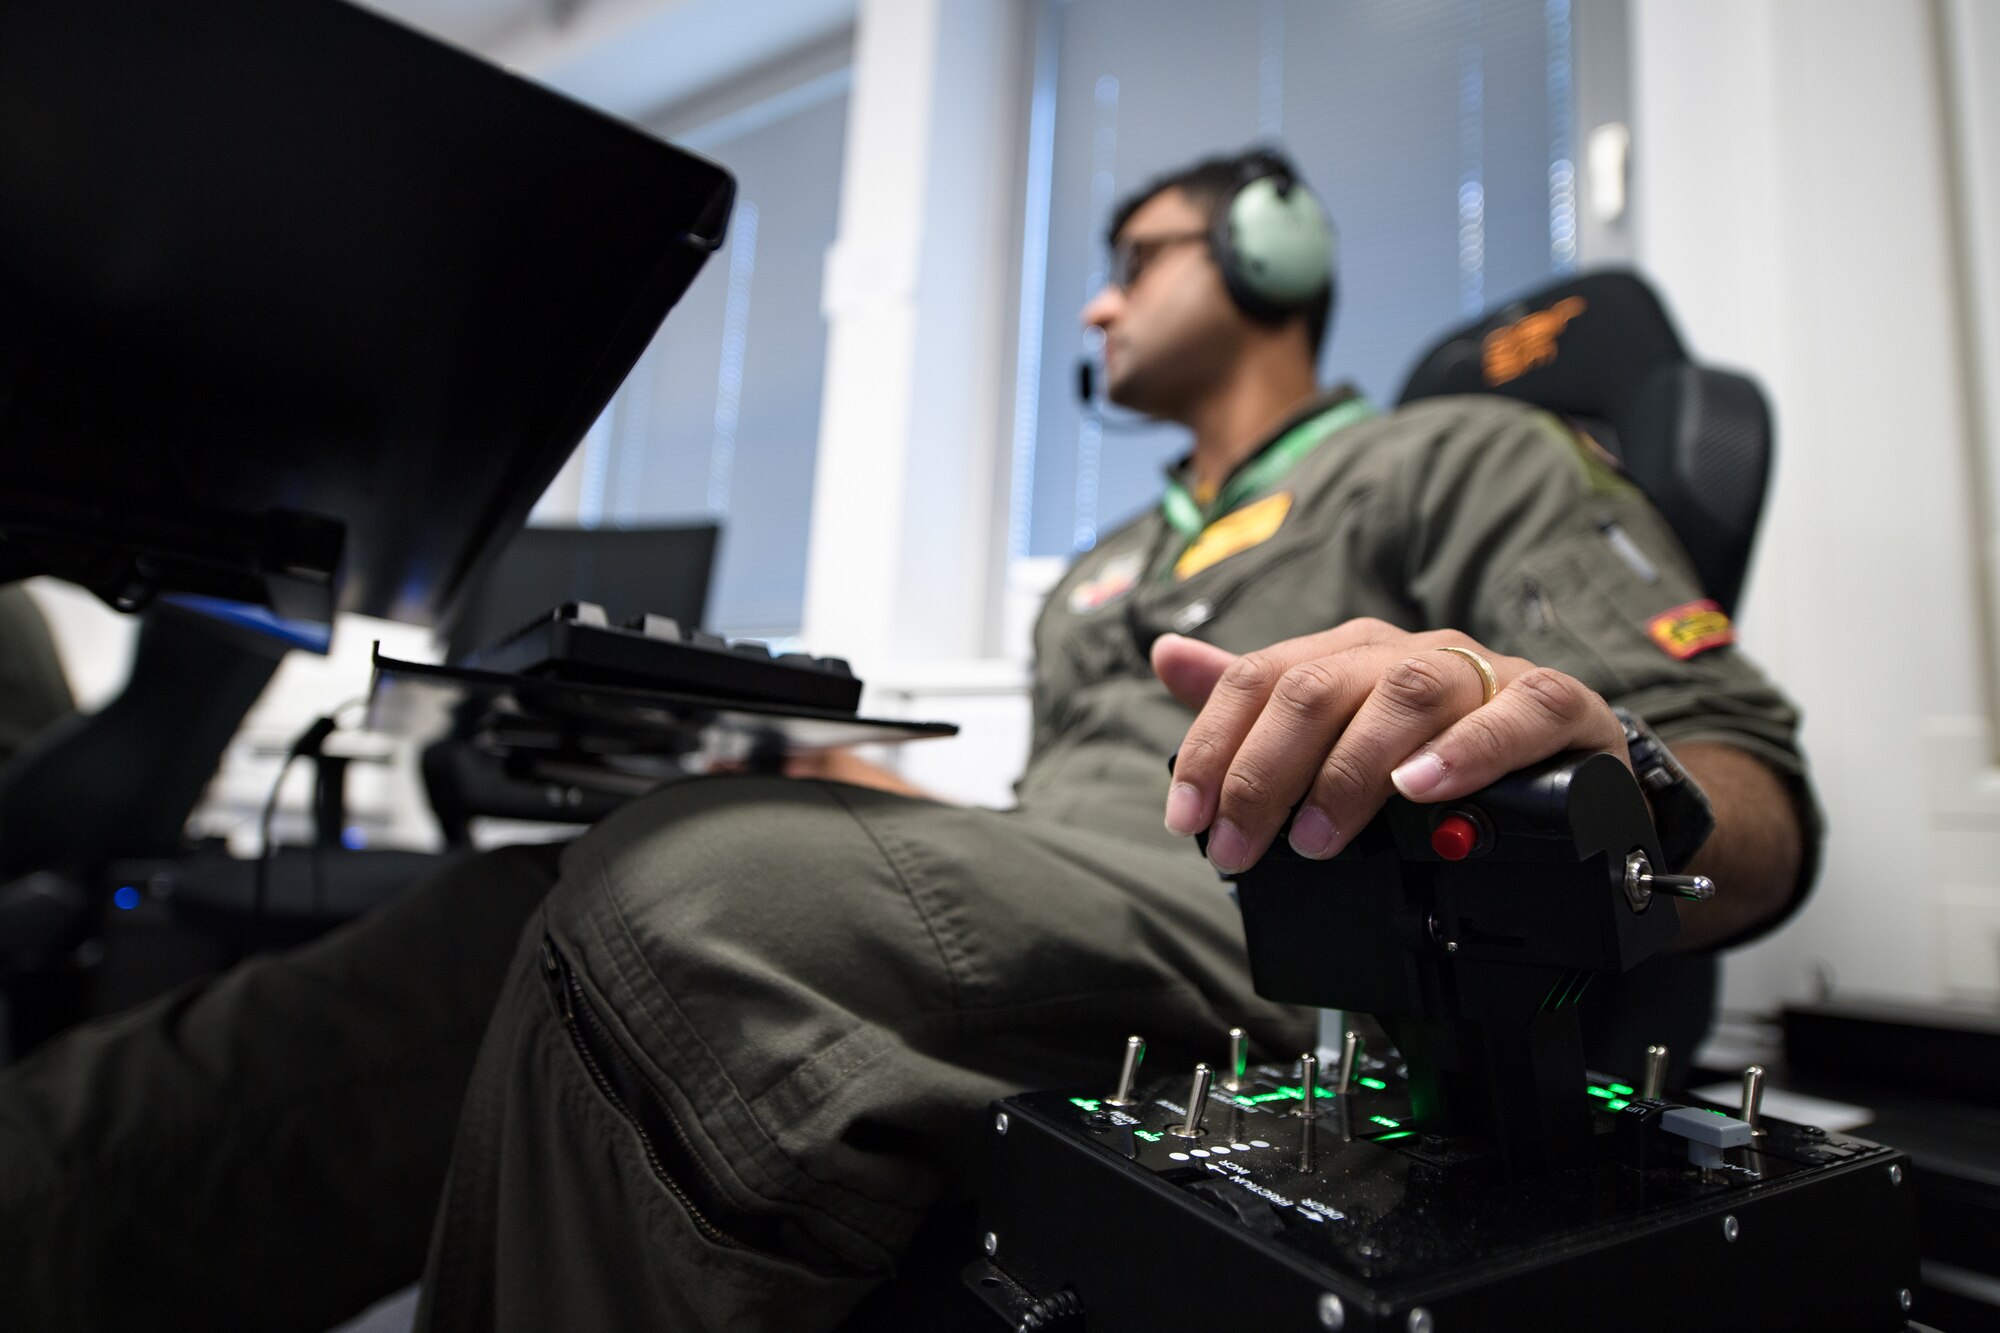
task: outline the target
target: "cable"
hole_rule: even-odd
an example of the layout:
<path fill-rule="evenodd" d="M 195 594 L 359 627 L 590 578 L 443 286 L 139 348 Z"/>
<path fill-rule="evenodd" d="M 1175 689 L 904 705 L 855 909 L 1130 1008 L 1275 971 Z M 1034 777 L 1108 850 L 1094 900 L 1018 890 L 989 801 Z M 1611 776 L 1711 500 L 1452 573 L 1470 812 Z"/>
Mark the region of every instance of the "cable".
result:
<path fill-rule="evenodd" d="M 260 836 L 259 851 L 253 874 L 253 915 L 261 921 L 266 916 L 268 893 L 269 865 L 275 850 L 272 833 L 272 823 L 284 779 L 293 763 L 309 751 L 316 753 L 318 748 L 337 726 L 334 716 L 328 715 L 317 719 L 290 746 L 281 764 L 262 811 L 259 824 Z"/>
<path fill-rule="evenodd" d="M 284 779 L 294 761 L 309 756 L 317 759 L 326 740 L 339 726 L 338 716 L 352 707 L 366 703 L 369 696 L 360 696 L 344 702 L 316 720 L 293 741 L 280 765 L 259 819 L 259 850 L 253 873 L 253 915 L 261 921 L 267 913 L 270 863 L 275 854 L 272 826 Z M 323 857 L 316 837 L 312 863 L 311 910 L 317 914 L 323 898 Z"/>

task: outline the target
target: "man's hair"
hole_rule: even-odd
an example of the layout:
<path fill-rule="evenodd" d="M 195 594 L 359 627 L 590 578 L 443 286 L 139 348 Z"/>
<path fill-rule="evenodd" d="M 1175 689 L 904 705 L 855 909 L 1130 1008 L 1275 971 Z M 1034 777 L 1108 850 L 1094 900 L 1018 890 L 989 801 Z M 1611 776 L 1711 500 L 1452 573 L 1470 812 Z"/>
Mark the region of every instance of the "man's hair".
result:
<path fill-rule="evenodd" d="M 1257 177 L 1284 174 L 1303 187 L 1304 182 L 1287 156 L 1272 148 L 1254 148 L 1234 155 L 1210 157 L 1156 178 L 1120 202 L 1113 214 L 1106 241 L 1113 247 L 1132 216 L 1146 203 L 1168 190 L 1177 190 L 1203 211 L 1212 227 L 1216 212 L 1240 184 Z M 1325 289 L 1300 309 L 1299 316 L 1305 321 L 1311 353 L 1317 359 L 1329 325 L 1334 301 L 1334 281 L 1331 277 Z"/>

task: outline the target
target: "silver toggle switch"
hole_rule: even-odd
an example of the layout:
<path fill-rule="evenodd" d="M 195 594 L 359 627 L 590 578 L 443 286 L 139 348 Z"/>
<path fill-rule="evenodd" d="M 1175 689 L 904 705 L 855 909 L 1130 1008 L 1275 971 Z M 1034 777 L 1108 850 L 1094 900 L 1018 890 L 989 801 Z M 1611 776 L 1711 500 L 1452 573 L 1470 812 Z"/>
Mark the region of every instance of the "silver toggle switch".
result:
<path fill-rule="evenodd" d="M 1708 877 L 1697 875 L 1674 875 L 1654 872 L 1644 851 L 1635 850 L 1628 855 L 1623 885 L 1630 908 L 1635 913 L 1643 912 L 1649 907 L 1653 894 L 1659 893 L 1689 901 L 1705 901 L 1715 896 L 1716 886 Z"/>
<path fill-rule="evenodd" d="M 1144 1055 L 1145 1043 L 1139 1035 L 1128 1036 L 1123 1056 L 1117 1087 L 1114 1095 L 1104 1100 L 1106 1104 L 1122 1107 L 1135 1104 L 1134 1088 L 1138 1072 Z"/>
<path fill-rule="evenodd" d="M 1765 1069 L 1753 1063 L 1744 1070 L 1742 1081 L 1742 1089 L 1739 1118 L 1751 1127 L 1753 1135 L 1761 1136 L 1766 1133 L 1760 1122 Z"/>
<path fill-rule="evenodd" d="M 1168 1132 L 1178 1138 L 1189 1139 L 1199 1138 L 1202 1134 L 1202 1122 L 1209 1093 L 1212 1074 L 1209 1065 L 1199 1062 L 1194 1069 L 1193 1079 L 1187 1103 L 1187 1118 L 1183 1124 L 1169 1127 Z"/>
<path fill-rule="evenodd" d="M 1304 1119 L 1301 1128 L 1301 1146 L 1298 1169 L 1307 1172 L 1315 1171 L 1316 1139 L 1317 1135 L 1316 1110 L 1318 1059 L 1315 1053 L 1306 1053 L 1301 1059 L 1303 1081 L 1301 1115 Z"/>
<path fill-rule="evenodd" d="M 1360 1053 L 1360 1042 L 1358 1033 L 1351 1028 L 1344 1032 L 1340 1058 L 1334 1090 L 1337 1096 L 1345 1097 L 1348 1093 Z"/>
<path fill-rule="evenodd" d="M 1648 1100 L 1658 1100 L 1663 1096 L 1669 1053 L 1667 1047 L 1660 1045 L 1649 1045 L 1646 1049 L 1640 1089 L 1640 1098 Z"/>
<path fill-rule="evenodd" d="M 1223 1081 L 1222 1086 L 1231 1093 L 1241 1091 L 1245 1085 L 1245 1076 L 1247 1069 L 1248 1047 L 1247 1035 L 1243 1029 L 1236 1027 L 1229 1030 L 1229 1052 L 1228 1075 Z"/>

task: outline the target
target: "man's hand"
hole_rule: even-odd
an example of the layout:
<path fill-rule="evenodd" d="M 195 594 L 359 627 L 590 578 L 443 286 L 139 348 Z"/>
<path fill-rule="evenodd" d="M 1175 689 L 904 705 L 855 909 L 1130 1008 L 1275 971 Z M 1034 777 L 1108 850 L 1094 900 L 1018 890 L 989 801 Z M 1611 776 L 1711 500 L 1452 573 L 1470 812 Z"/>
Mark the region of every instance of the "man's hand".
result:
<path fill-rule="evenodd" d="M 1393 789 L 1413 801 L 1436 802 L 1464 796 L 1519 768 L 1567 749 L 1603 750 L 1629 763 L 1621 726 L 1603 699 L 1573 677 L 1486 649 L 1455 630 L 1412 633 L 1366 618 L 1241 656 L 1176 634 L 1161 637 L 1152 648 L 1152 668 L 1176 699 L 1200 710 L 1179 751 L 1166 811 L 1167 829 L 1182 836 L 1209 829 L 1208 855 L 1216 868 L 1230 873 L 1254 864 L 1280 832 L 1292 807 L 1306 799 L 1286 833 L 1294 850 L 1313 859 L 1335 856 L 1377 813 Z M 1499 692 L 1482 706 L 1485 684 L 1475 664 L 1445 647 L 1467 648 L 1491 663 Z"/>
<path fill-rule="evenodd" d="M 902 778 L 899 774 L 861 758 L 850 749 L 840 748 L 787 755 L 784 761 L 784 774 L 790 777 L 816 779 L 875 789 L 930 800 L 939 799 Z"/>

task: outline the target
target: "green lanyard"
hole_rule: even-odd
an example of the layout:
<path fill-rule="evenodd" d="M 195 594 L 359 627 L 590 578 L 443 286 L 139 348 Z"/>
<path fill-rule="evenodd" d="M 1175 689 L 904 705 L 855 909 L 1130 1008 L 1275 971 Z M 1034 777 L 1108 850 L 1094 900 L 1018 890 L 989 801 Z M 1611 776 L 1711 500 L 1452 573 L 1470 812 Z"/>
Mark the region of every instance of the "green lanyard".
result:
<path fill-rule="evenodd" d="M 1179 479 L 1172 480 L 1161 503 L 1166 522 L 1190 545 L 1213 521 L 1237 508 L 1243 502 L 1277 484 L 1294 466 L 1329 436 L 1351 424 L 1374 414 L 1374 408 L 1361 397 L 1351 397 L 1293 427 L 1230 477 L 1209 508 L 1202 508 Z"/>

